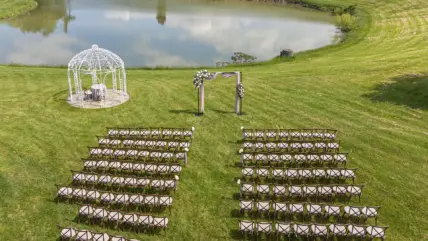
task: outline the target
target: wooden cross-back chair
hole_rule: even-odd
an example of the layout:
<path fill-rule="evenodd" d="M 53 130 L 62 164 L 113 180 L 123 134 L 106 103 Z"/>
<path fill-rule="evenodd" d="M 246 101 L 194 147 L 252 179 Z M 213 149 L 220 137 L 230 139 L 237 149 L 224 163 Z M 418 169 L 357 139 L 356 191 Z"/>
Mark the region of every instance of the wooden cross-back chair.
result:
<path fill-rule="evenodd" d="M 280 236 L 286 236 L 288 239 L 289 240 L 291 236 L 292 233 L 293 235 L 293 228 L 292 230 L 293 224 L 293 223 L 276 222 L 275 225 L 275 235 L 277 240 L 279 240 Z"/>
<path fill-rule="evenodd" d="M 284 141 L 254 140 L 251 140 L 243 142 L 242 147 L 242 151 L 265 152 L 279 152 L 284 153 L 303 152 L 326 153 L 338 153 L 340 149 L 341 144 L 341 140 L 321 140 L 317 141 L 313 140 L 303 141 Z"/>
<path fill-rule="evenodd" d="M 242 136 L 244 140 L 276 140 L 274 139 L 281 140 L 289 140 L 296 139 L 294 140 L 315 139 L 332 139 L 336 138 L 337 130 L 325 129 L 254 129 L 242 128 Z"/>
<path fill-rule="evenodd" d="M 370 240 L 377 238 L 380 238 L 381 240 L 385 240 L 385 236 L 386 230 L 390 227 L 386 226 L 369 226 L 365 228 L 367 229 L 366 230 L 367 236 L 368 236 Z"/>
<path fill-rule="evenodd" d="M 62 227 L 57 224 L 57 226 L 60 231 L 60 239 L 63 241 L 68 240 L 66 241 L 72 240 L 76 237 L 77 231 L 75 228 L 71 227 Z"/>
<path fill-rule="evenodd" d="M 89 153 L 89 158 L 85 159 L 99 160 L 103 159 L 112 160 L 138 160 L 149 161 L 151 160 L 159 162 L 165 161 L 172 162 L 177 162 L 184 161 L 184 163 L 187 163 L 187 151 L 165 150 L 139 150 L 137 155 L 128 156 L 126 153 L 134 150 L 131 149 L 117 148 L 110 147 L 88 147 Z"/>
<path fill-rule="evenodd" d="M 315 240 L 318 237 L 323 237 L 328 240 L 329 236 L 329 232 L 328 227 L 326 224 L 320 224 L 314 223 L 310 226 L 311 230 L 311 235 Z"/>
<path fill-rule="evenodd" d="M 188 139 L 186 138 L 192 139 L 195 128 L 194 127 L 190 128 L 181 128 L 159 127 L 151 127 L 131 128 L 109 127 L 107 129 L 108 136 L 125 137 L 140 137 L 151 138 L 170 139 L 168 138 L 177 139 Z"/>
<path fill-rule="evenodd" d="M 253 235 L 255 230 L 255 226 L 253 222 L 252 221 L 244 220 L 239 220 L 239 231 L 241 232 L 242 236 L 245 236 L 246 234 Z"/>
<path fill-rule="evenodd" d="M 257 241 L 261 234 L 265 234 L 267 239 L 269 240 L 271 236 L 270 237 L 272 230 L 272 223 L 270 222 L 256 222 L 255 225 Z"/>
<path fill-rule="evenodd" d="M 158 148 L 161 149 L 163 148 L 168 149 L 180 149 L 189 148 L 191 144 L 191 139 L 169 139 L 149 138 L 129 136 L 130 137 L 106 136 L 96 136 L 98 140 L 98 145 L 105 147 L 114 147 L 143 149 L 149 148 L 154 149 Z"/>
<path fill-rule="evenodd" d="M 324 153 L 302 152 L 289 153 L 275 152 L 263 152 L 243 151 L 240 155 L 240 159 L 242 166 L 246 166 L 249 164 L 260 166 L 277 166 L 289 164 L 302 165 L 315 165 L 313 164 L 322 165 L 326 164 L 331 165 L 335 165 L 342 164 L 346 166 L 347 159 L 348 153 L 343 152 L 335 153 Z"/>
<path fill-rule="evenodd" d="M 362 239 L 366 237 L 366 225 L 362 225 L 350 224 L 347 227 L 348 235 L 353 238 L 358 237 Z"/>
<path fill-rule="evenodd" d="M 169 221 L 167 217 L 160 217 L 154 216 L 153 219 L 153 227 L 154 229 L 159 228 L 164 230 L 165 233 L 168 226 L 168 223 Z"/>

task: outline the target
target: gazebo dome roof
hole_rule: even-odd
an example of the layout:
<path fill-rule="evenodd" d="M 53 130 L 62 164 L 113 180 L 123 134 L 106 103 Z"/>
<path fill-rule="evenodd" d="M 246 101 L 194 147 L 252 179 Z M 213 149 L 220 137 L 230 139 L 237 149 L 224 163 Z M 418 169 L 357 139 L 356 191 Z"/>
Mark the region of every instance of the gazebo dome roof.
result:
<path fill-rule="evenodd" d="M 99 48 L 98 45 L 92 45 L 92 48 L 83 51 L 74 56 L 70 61 L 68 65 L 68 69 L 80 70 L 78 69 L 87 70 L 94 70 L 98 71 L 109 70 L 120 68 L 124 69 L 124 63 L 122 59 L 117 55 L 110 51 L 102 48 Z"/>

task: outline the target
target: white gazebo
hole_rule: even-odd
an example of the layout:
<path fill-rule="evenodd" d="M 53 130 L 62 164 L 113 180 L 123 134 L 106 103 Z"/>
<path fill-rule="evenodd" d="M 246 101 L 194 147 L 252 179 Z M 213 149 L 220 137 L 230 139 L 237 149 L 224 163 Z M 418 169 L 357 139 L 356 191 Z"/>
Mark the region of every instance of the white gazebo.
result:
<path fill-rule="evenodd" d="M 73 57 L 70 61 L 68 67 L 69 103 L 76 107 L 89 108 L 102 108 L 115 106 L 123 103 L 130 99 L 127 93 L 125 68 L 123 60 L 117 55 L 106 49 L 100 48 L 94 44 L 91 49 L 84 50 Z"/>

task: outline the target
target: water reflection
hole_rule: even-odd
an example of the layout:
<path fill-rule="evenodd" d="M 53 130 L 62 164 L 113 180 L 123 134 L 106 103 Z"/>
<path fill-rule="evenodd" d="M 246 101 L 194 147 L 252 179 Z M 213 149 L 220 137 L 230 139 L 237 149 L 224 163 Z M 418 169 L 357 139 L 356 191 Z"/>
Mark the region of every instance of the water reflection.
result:
<path fill-rule="evenodd" d="M 14 18 L 7 20 L 7 23 L 11 26 L 20 29 L 22 33 L 40 33 L 44 36 L 48 36 L 53 33 L 56 28 L 57 24 L 59 20 L 63 20 L 65 24 L 64 25 L 64 32 L 67 32 L 68 23 L 76 18 L 70 15 L 71 8 L 67 9 L 66 0 L 38 0 L 39 7 L 25 15 Z"/>
<path fill-rule="evenodd" d="M 229 61 L 233 52 L 243 52 L 255 56 L 260 60 L 266 60 L 278 55 L 281 49 L 288 48 L 298 51 L 320 47 L 331 43 L 336 30 L 327 15 L 299 11 L 294 9 L 265 5 L 258 5 L 246 3 L 228 3 L 208 1 L 192 3 L 187 2 L 162 0 L 153 1 L 129 0 L 125 2 L 116 0 L 39 0 L 39 8 L 24 16 L 9 20 L 4 24 L 0 23 L 0 63 L 8 63 L 65 65 L 73 55 L 95 43 L 116 53 L 123 58 L 127 66 L 175 66 L 214 65 L 218 61 Z"/>
<path fill-rule="evenodd" d="M 71 4 L 70 0 L 67 0 L 67 4 L 66 9 L 67 9 L 67 13 L 63 18 L 63 22 L 64 24 L 63 29 L 64 33 L 68 33 L 68 28 L 69 22 L 70 22 L 76 19 L 76 17 L 72 15 L 71 14 Z"/>
<path fill-rule="evenodd" d="M 157 0 L 157 14 L 156 18 L 159 24 L 164 25 L 166 21 L 166 0 Z"/>

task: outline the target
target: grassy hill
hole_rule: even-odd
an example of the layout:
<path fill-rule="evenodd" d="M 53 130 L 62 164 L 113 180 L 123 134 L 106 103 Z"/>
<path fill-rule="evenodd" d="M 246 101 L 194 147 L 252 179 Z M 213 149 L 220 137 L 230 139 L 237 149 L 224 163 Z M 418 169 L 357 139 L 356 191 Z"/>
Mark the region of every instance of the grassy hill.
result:
<path fill-rule="evenodd" d="M 243 72 L 246 91 L 243 108 L 245 115 L 239 117 L 232 113 L 234 104 L 234 81 L 218 78 L 206 86 L 206 114 L 200 118 L 192 114 L 196 109 L 197 101 L 191 78 L 196 70 L 128 70 L 128 88 L 131 98 L 128 103 L 111 109 L 97 110 L 83 110 L 70 107 L 65 101 L 68 89 L 65 69 L 53 68 L 0 66 L 1 95 L 0 102 L 0 211 L 0 237 L 4 240 L 53 240 L 59 236 L 56 224 L 84 227 L 72 221 L 77 213 L 77 206 L 53 203 L 56 183 L 69 183 L 71 179 L 70 169 L 79 170 L 83 167 L 80 158 L 87 154 L 86 146 L 97 145 L 95 136 L 106 132 L 106 126 L 170 126 L 195 127 L 196 131 L 187 166 L 183 171 L 170 220 L 170 227 L 166 234 L 151 237 L 126 233 L 130 237 L 136 237 L 142 240 L 233 240 L 232 229 L 237 229 L 237 220 L 231 213 L 240 207 L 233 195 L 240 191 L 233 178 L 240 176 L 240 169 L 233 166 L 239 159 L 236 153 L 241 126 L 259 128 L 288 128 L 311 127 L 339 129 L 344 150 L 351 152 L 349 166 L 358 168 L 356 183 L 366 183 L 361 201 L 362 205 L 382 205 L 378 224 L 391 226 L 387 233 L 387 240 L 428 240 L 428 179 L 428 78 L 426 74 L 427 56 L 425 52 L 428 9 L 428 1 L 418 0 L 315 0 L 311 2 L 335 4 L 357 3 L 365 22 L 363 27 L 355 32 L 347 43 L 299 54 L 293 62 L 273 63 L 247 67 L 236 67 L 224 70 L 239 70 Z M 103 230 L 94 225 L 92 230 Z"/>

